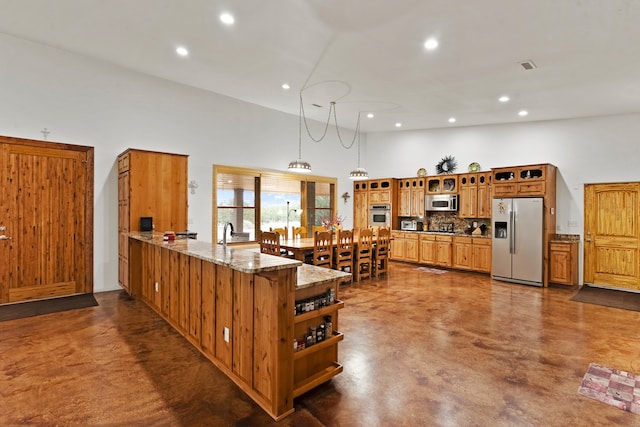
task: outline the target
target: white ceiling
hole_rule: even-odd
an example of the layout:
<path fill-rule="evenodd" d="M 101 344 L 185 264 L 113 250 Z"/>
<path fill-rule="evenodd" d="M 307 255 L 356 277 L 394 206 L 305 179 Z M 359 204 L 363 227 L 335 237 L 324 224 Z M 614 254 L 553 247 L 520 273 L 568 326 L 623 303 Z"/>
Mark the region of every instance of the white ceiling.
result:
<path fill-rule="evenodd" d="M 375 119 L 362 118 L 363 131 L 394 131 L 396 122 L 402 122 L 402 130 L 557 119 L 640 112 L 640 0 L 175 0 L 0 0 L 0 32 L 113 63 L 133 70 L 297 115 L 301 89 L 307 116 L 325 122 L 330 101 L 335 101 L 339 126 L 354 128 L 358 112 L 374 112 Z M 235 25 L 225 26 L 219 20 L 220 13 L 227 11 L 235 15 Z M 427 52 L 422 45 L 429 36 L 439 39 L 439 48 Z M 187 58 L 177 57 L 174 49 L 181 44 L 191 51 Z M 519 63 L 531 59 L 538 67 L 526 72 Z M 496 99 L 505 93 L 512 101 L 502 104 Z M 516 114 L 523 108 L 530 112 L 524 119 Z M 280 87 L 285 81 L 292 87 L 288 92 Z M 446 120 L 453 115 L 458 121 L 452 125 Z"/>

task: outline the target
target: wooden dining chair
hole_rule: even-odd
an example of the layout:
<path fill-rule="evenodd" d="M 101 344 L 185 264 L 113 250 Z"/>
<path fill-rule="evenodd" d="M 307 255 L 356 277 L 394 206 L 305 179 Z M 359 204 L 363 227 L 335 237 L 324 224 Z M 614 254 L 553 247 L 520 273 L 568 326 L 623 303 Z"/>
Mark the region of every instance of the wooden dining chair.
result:
<path fill-rule="evenodd" d="M 353 257 L 354 249 L 353 230 L 338 230 L 337 234 L 334 264 L 334 269 L 343 271 L 347 267 L 349 273 L 353 273 Z"/>
<path fill-rule="evenodd" d="M 327 231 L 324 226 L 318 226 L 314 225 L 313 227 L 312 225 L 312 235 L 314 235 L 318 232 L 322 232 Z"/>
<path fill-rule="evenodd" d="M 298 238 L 307 237 L 308 233 L 307 228 L 308 227 L 302 226 L 298 227 L 294 227 L 293 232 L 293 236 L 294 238 Z"/>
<path fill-rule="evenodd" d="M 270 231 L 278 233 L 282 239 L 288 239 L 287 228 L 285 227 L 279 227 L 275 228 L 270 228 Z"/>
<path fill-rule="evenodd" d="M 365 278 L 371 278 L 373 266 L 373 234 L 371 228 L 359 229 L 359 236 L 357 241 L 355 265 L 354 271 L 355 275 L 355 280 L 358 281 Z"/>
<path fill-rule="evenodd" d="M 262 231 L 260 234 L 260 252 L 263 253 L 277 256 L 281 256 L 282 252 L 280 246 L 280 237 L 278 233 L 270 231 Z"/>
<path fill-rule="evenodd" d="M 375 276 L 378 277 L 382 274 L 387 273 L 388 269 L 388 260 L 390 248 L 390 229 L 382 227 L 378 231 L 374 254 L 375 259 L 374 266 L 375 272 Z"/>
<path fill-rule="evenodd" d="M 315 233 L 314 238 L 313 263 L 314 265 L 332 269 L 333 249 L 333 236 L 331 231 L 324 231 Z"/>

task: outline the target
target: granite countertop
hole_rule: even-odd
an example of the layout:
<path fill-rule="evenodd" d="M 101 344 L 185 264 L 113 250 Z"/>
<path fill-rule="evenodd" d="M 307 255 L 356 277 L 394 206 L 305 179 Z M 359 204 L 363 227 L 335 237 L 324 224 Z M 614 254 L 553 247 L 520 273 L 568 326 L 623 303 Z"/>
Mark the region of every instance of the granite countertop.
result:
<path fill-rule="evenodd" d="M 163 233 L 155 232 L 130 232 L 129 237 L 159 246 L 166 247 L 172 250 L 219 265 L 223 265 L 245 273 L 254 273 L 279 270 L 301 266 L 302 262 L 297 260 L 264 254 L 254 251 L 243 249 L 235 249 L 231 246 L 227 246 L 226 251 L 222 245 L 191 239 L 181 238 L 169 242 L 163 240 Z"/>
<path fill-rule="evenodd" d="M 429 231 L 420 231 L 398 230 L 392 230 L 392 232 L 413 233 L 431 235 L 440 235 L 458 237 L 462 237 L 485 238 L 491 238 L 491 236 L 487 234 L 488 235 L 475 235 L 459 232 L 451 232 Z"/>
<path fill-rule="evenodd" d="M 297 268 L 297 282 L 296 289 L 301 289 L 306 287 L 313 286 L 324 283 L 328 283 L 336 280 L 349 278 L 352 274 L 345 272 L 322 267 L 318 267 L 310 264 L 303 264 Z"/>

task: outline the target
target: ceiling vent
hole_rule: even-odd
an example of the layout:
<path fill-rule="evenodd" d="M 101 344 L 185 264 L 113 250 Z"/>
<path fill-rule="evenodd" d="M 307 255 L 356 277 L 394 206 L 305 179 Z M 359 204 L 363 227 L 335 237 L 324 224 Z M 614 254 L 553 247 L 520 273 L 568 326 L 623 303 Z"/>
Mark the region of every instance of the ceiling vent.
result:
<path fill-rule="evenodd" d="M 317 108 L 322 108 L 322 106 L 318 104 L 314 103 L 311 104 L 311 105 Z"/>
<path fill-rule="evenodd" d="M 524 69 L 525 70 L 532 70 L 536 68 L 537 68 L 535 64 L 531 60 L 527 60 L 520 63 L 520 64 Z"/>

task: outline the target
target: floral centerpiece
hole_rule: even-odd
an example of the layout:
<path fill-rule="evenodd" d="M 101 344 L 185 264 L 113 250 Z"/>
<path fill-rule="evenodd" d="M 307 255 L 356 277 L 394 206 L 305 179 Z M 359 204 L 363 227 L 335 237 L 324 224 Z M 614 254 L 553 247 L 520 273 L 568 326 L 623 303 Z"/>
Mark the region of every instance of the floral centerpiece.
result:
<path fill-rule="evenodd" d="M 336 230 L 336 226 L 337 226 L 341 225 L 344 220 L 343 216 L 337 215 L 333 216 L 335 217 L 331 217 L 327 216 L 322 219 L 322 224 L 325 228 L 327 230 L 331 230 L 335 232 Z"/>

